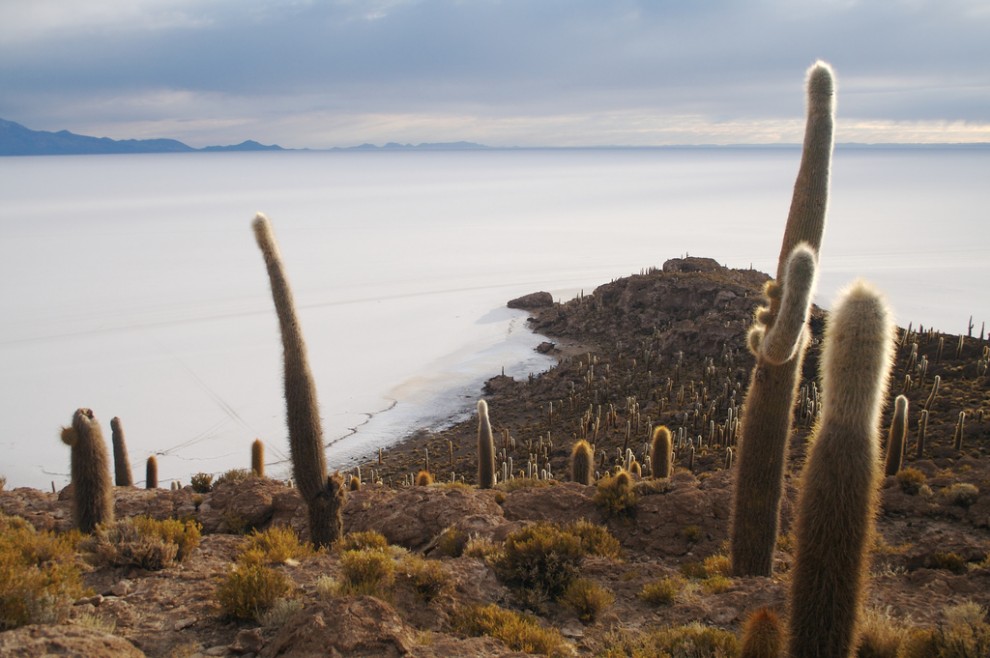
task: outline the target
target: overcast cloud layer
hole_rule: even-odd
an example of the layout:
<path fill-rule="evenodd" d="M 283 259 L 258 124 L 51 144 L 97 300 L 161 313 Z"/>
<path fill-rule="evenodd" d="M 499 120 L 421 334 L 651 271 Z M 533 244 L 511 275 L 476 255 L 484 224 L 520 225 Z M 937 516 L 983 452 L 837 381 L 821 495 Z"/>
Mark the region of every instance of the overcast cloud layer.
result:
<path fill-rule="evenodd" d="M 123 138 L 174 137 L 195 146 L 255 140 L 291 147 L 330 147 L 372 143 L 470 140 L 496 146 L 633 145 L 800 142 L 803 121 L 803 74 L 818 57 L 833 64 L 839 80 L 839 142 L 990 142 L 990 4 L 984 0 L 681 1 L 579 0 L 0 0 L 0 116 L 35 128 Z"/>

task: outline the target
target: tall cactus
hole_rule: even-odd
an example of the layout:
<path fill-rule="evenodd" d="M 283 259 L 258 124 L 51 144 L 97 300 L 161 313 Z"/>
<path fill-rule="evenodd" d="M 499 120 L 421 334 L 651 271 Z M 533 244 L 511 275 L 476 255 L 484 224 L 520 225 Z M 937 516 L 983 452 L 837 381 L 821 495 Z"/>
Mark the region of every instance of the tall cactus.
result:
<path fill-rule="evenodd" d="M 823 390 L 822 414 L 802 476 L 797 507 L 795 564 L 792 572 L 789 653 L 790 658 L 819 657 L 847 658 L 854 647 L 868 564 L 868 552 L 877 508 L 880 477 L 880 420 L 894 354 L 895 327 L 884 300 L 868 285 L 859 281 L 843 293 L 828 319 L 821 361 L 821 375 Z"/>
<path fill-rule="evenodd" d="M 309 367 L 306 348 L 295 309 L 293 298 L 270 222 L 264 214 L 258 213 L 253 222 L 254 234 L 265 261 L 282 337 L 284 364 L 284 393 L 286 404 L 293 478 L 308 508 L 310 535 L 313 543 L 321 547 L 330 545 L 343 534 L 341 510 L 344 502 L 345 491 L 341 477 L 328 479 L 322 430 L 314 381 Z"/>
<path fill-rule="evenodd" d="M 807 79 L 807 119 L 803 150 L 779 258 L 776 281 L 767 286 L 768 308 L 757 311 L 756 326 L 750 334 L 750 346 L 756 357 L 745 402 L 735 481 L 730 541 L 733 575 L 771 575 L 773 552 L 777 537 L 784 469 L 807 338 L 806 323 L 826 216 L 833 140 L 834 108 L 834 83 L 832 69 L 822 61 L 809 68 Z"/>
<path fill-rule="evenodd" d="M 493 436 L 489 418 L 486 400 L 479 400 L 477 406 L 479 422 L 478 431 L 478 487 L 484 489 L 493 488 L 495 483 L 495 453 Z"/>
<path fill-rule="evenodd" d="M 110 422 L 112 433 L 112 444 L 114 464 L 115 482 L 116 486 L 133 486 L 133 478 L 126 445 L 124 432 L 119 417 L 113 417 Z"/>
<path fill-rule="evenodd" d="M 570 471 L 571 481 L 589 486 L 593 484 L 594 474 L 594 453 L 590 444 L 586 440 L 580 439 L 573 446 L 570 458 Z"/>
<path fill-rule="evenodd" d="M 99 424 L 90 409 L 80 408 L 75 411 L 71 425 L 62 429 L 61 440 L 71 447 L 71 480 L 73 488 L 73 502 L 72 507 L 74 523 L 83 533 L 92 533 L 98 525 L 112 523 L 114 519 L 114 503 L 108 453 Z"/>
<path fill-rule="evenodd" d="M 898 395 L 895 401 L 895 408 L 891 419 L 891 423 L 888 434 L 884 475 L 889 476 L 896 475 L 902 468 L 906 444 L 909 402 L 905 395 Z"/>
<path fill-rule="evenodd" d="M 146 489 L 154 489 L 158 488 L 158 469 L 157 460 L 155 454 L 148 457 L 146 464 Z"/>

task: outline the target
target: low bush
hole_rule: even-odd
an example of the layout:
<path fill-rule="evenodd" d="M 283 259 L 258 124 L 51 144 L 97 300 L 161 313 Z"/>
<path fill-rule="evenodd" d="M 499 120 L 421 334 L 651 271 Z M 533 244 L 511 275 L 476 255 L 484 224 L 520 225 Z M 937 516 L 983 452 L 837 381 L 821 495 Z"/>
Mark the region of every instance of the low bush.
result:
<path fill-rule="evenodd" d="M 429 602 L 453 588 L 453 579 L 440 561 L 428 560 L 418 555 L 408 554 L 399 561 L 396 570 L 398 580 L 410 588 L 425 602 Z"/>
<path fill-rule="evenodd" d="M 455 611 L 452 621 L 454 627 L 458 632 L 471 636 L 487 635 L 503 641 L 511 650 L 548 656 L 568 656 L 573 654 L 571 648 L 556 629 L 542 627 L 534 618 L 502 608 L 495 604 L 469 606 Z"/>
<path fill-rule="evenodd" d="M 686 581 L 679 576 L 661 578 L 646 584 L 641 590 L 638 595 L 641 600 L 655 606 L 668 606 L 673 604 L 676 598 L 684 589 L 686 585 Z"/>
<path fill-rule="evenodd" d="M 26 521 L 0 513 L 0 631 L 34 623 L 53 623 L 64 619 L 72 602 L 85 594 L 79 561 L 76 556 L 76 548 L 82 536 L 76 531 L 59 535 L 49 532 L 38 532 Z"/>
<path fill-rule="evenodd" d="M 986 621 L 986 610 L 977 604 L 970 602 L 946 608 L 944 612 L 945 621 L 934 629 L 915 629 L 906 636 L 902 644 L 900 658 L 968 658 L 990 656 L 990 625 Z"/>
<path fill-rule="evenodd" d="M 637 498 L 634 488 L 633 477 L 626 471 L 621 469 L 614 475 L 604 477 L 597 482 L 594 500 L 597 505 L 607 517 L 628 517 L 635 513 Z"/>
<path fill-rule="evenodd" d="M 635 635 L 627 633 L 611 633 L 606 638 L 608 648 L 600 655 L 604 658 L 623 658 L 630 655 L 640 658 L 732 658 L 740 654 L 740 643 L 736 636 L 730 631 L 709 627 L 696 623 L 686 625 L 663 628 Z"/>
<path fill-rule="evenodd" d="M 391 556 L 381 550 L 373 549 L 345 550 L 340 557 L 340 564 L 343 580 L 340 587 L 341 594 L 360 594 L 385 597 L 395 578 L 395 563 Z"/>
<path fill-rule="evenodd" d="M 579 565 L 585 553 L 579 537 L 549 522 L 539 522 L 511 533 L 506 538 L 501 554 L 496 557 L 493 564 L 497 576 L 506 584 L 538 595 L 557 598 L 577 576 Z"/>
<path fill-rule="evenodd" d="M 240 552 L 246 559 L 266 564 L 281 564 L 305 558 L 314 554 L 313 548 L 307 543 L 301 542 L 298 536 L 290 526 L 272 526 L 263 532 L 253 531 L 245 540 Z"/>
<path fill-rule="evenodd" d="M 375 550 L 384 551 L 388 549 L 389 544 L 387 539 L 380 533 L 376 531 L 347 532 L 334 546 L 335 550 L 341 553 L 357 550 Z"/>
<path fill-rule="evenodd" d="M 586 624 L 593 623 L 602 611 L 606 609 L 614 603 L 615 597 L 612 592 L 591 580 L 584 578 L 578 578 L 570 584 L 560 597 L 560 602 L 574 611 L 582 622 Z"/>
<path fill-rule="evenodd" d="M 614 559 L 620 557 L 621 546 L 618 540 L 609 531 L 607 527 L 582 519 L 564 526 L 564 530 L 578 537 L 581 543 L 582 549 L 586 555 L 594 555 Z"/>
<path fill-rule="evenodd" d="M 942 496 L 949 504 L 968 508 L 976 501 L 979 495 L 979 489 L 974 485 L 967 483 L 956 483 L 942 491 Z"/>
<path fill-rule="evenodd" d="M 279 599 L 287 598 L 293 589 L 292 583 L 287 576 L 272 568 L 261 564 L 240 562 L 235 565 L 217 587 L 215 594 L 217 600 L 226 615 L 238 619 L 260 621 L 263 615 L 274 606 Z"/>
<path fill-rule="evenodd" d="M 898 472 L 895 477 L 901 489 L 906 493 L 912 495 L 916 495 L 926 483 L 927 479 L 923 472 L 913 467 L 907 467 Z"/>
<path fill-rule="evenodd" d="M 213 475 L 205 472 L 195 473 L 191 478 L 190 483 L 192 488 L 195 493 L 205 494 L 211 492 L 213 488 Z"/>

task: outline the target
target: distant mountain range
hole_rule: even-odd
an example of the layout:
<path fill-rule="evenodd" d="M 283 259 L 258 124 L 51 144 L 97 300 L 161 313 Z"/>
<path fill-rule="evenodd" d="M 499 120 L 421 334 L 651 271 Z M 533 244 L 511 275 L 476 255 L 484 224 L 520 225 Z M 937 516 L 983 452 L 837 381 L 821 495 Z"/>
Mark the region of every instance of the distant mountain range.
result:
<path fill-rule="evenodd" d="M 252 140 L 245 141 L 236 145 L 195 148 L 175 139 L 114 140 L 106 137 L 101 138 L 77 134 L 64 130 L 56 132 L 33 130 L 15 122 L 0 119 L 0 156 L 29 155 L 62 155 L 147 153 L 280 151 L 287 150 L 277 145 L 264 145 Z M 463 142 L 410 144 L 389 143 L 381 147 L 369 144 L 346 148 L 336 148 L 331 150 L 351 150 L 366 151 L 389 150 L 466 150 L 487 148 L 481 145 Z"/>
<path fill-rule="evenodd" d="M 0 155 L 67 155 L 90 154 L 153 153 L 161 153 L 231 151 L 278 151 L 283 149 L 276 145 L 267 146 L 250 140 L 231 146 L 211 146 L 199 149 L 191 147 L 179 141 L 170 139 L 116 140 L 105 137 L 100 138 L 75 134 L 65 130 L 54 132 L 32 130 L 18 123 L 0 119 Z"/>

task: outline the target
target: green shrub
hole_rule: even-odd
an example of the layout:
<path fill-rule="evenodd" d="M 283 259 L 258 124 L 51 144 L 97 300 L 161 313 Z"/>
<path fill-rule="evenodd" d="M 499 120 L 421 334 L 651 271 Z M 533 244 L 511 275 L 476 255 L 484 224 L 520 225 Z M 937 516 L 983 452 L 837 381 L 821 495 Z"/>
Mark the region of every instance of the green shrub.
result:
<path fill-rule="evenodd" d="M 201 472 L 193 475 L 190 480 L 191 486 L 194 492 L 203 494 L 208 493 L 213 490 L 213 475 L 205 472 Z"/>
<path fill-rule="evenodd" d="M 899 471 L 895 476 L 900 487 L 904 492 L 911 495 L 915 495 L 919 493 L 923 485 L 925 485 L 927 480 L 923 472 L 913 467 L 908 467 Z"/>
<path fill-rule="evenodd" d="M 408 554 L 399 561 L 397 568 L 397 575 L 399 580 L 410 587 L 423 601 L 430 602 L 453 587 L 453 579 L 441 563 L 433 560 L 428 560 L 418 555 Z"/>
<path fill-rule="evenodd" d="M 308 543 L 303 544 L 293 529 L 288 526 L 272 526 L 263 532 L 253 531 L 245 540 L 240 553 L 249 560 L 267 564 L 280 564 L 309 557 L 315 552 Z"/>
<path fill-rule="evenodd" d="M 641 600 L 652 605 L 659 606 L 665 606 L 672 605 L 677 597 L 684 589 L 686 585 L 686 581 L 679 576 L 661 578 L 646 584 L 641 590 L 638 595 Z"/>
<path fill-rule="evenodd" d="M 621 547 L 619 542 L 609 531 L 606 527 L 581 519 L 565 526 L 565 531 L 575 535 L 580 539 L 582 549 L 586 555 L 594 555 L 613 559 L 620 557 Z"/>
<path fill-rule="evenodd" d="M 395 564 L 393 559 L 383 551 L 371 548 L 356 550 L 346 550 L 341 554 L 340 563 L 343 579 L 340 590 L 343 594 L 362 594 L 383 597 L 393 583 L 395 576 Z"/>
<path fill-rule="evenodd" d="M 637 635 L 626 633 L 611 633 L 606 638 L 608 649 L 601 654 L 605 658 L 622 658 L 628 656 L 636 658 L 734 658 L 740 654 L 739 640 L 732 632 L 693 623 L 683 626 L 664 628 Z"/>
<path fill-rule="evenodd" d="M 987 610 L 974 603 L 970 602 L 946 608 L 944 612 L 945 622 L 935 629 L 929 630 L 914 630 L 904 640 L 901 654 L 902 658 L 968 658 L 990 656 L 990 626 L 985 619 Z"/>
<path fill-rule="evenodd" d="M 158 537 L 177 546 L 176 560 L 183 561 L 193 550 L 199 546 L 201 539 L 201 526 L 197 521 L 189 519 L 182 521 L 175 519 L 156 520 L 143 516 L 133 517 L 132 522 L 142 535 Z"/>
<path fill-rule="evenodd" d="M 385 551 L 389 545 L 388 540 L 380 533 L 376 531 L 347 532 L 334 546 L 335 550 L 342 553 L 347 551 L 366 550 L 374 550 Z"/>
<path fill-rule="evenodd" d="M 947 489 L 943 491 L 942 495 L 945 499 L 950 504 L 967 508 L 977 501 L 979 494 L 979 489 L 974 485 L 967 483 L 955 483 Z"/>
<path fill-rule="evenodd" d="M 633 487 L 633 479 L 627 471 L 621 469 L 614 476 L 607 476 L 599 480 L 596 486 L 594 501 L 607 517 L 616 517 L 631 516 L 635 512 L 637 497 Z"/>
<path fill-rule="evenodd" d="M 217 600 L 225 614 L 238 619 L 259 621 L 264 613 L 273 607 L 277 600 L 285 598 L 292 592 L 293 586 L 288 577 L 275 569 L 259 564 L 241 562 L 235 565 L 217 587 L 215 594 Z"/>
<path fill-rule="evenodd" d="M 463 554 L 469 539 L 468 535 L 465 531 L 452 527 L 444 530 L 437 538 L 435 544 L 435 551 L 438 555 L 450 557 L 459 557 Z"/>
<path fill-rule="evenodd" d="M 213 484 L 213 490 L 224 484 L 235 484 L 254 477 L 253 472 L 247 469 L 233 469 L 227 471 L 219 476 Z"/>
<path fill-rule="evenodd" d="M 579 565 L 584 555 L 581 539 L 572 533 L 563 531 L 553 523 L 539 522 L 510 533 L 506 538 L 502 552 L 494 561 L 495 572 L 504 583 L 536 594 L 555 598 L 560 595 L 577 575 Z"/>
<path fill-rule="evenodd" d="M 548 656 L 567 656 L 572 654 L 569 646 L 556 629 L 542 627 L 534 618 L 501 608 L 496 604 L 468 606 L 455 611 L 452 621 L 454 628 L 465 635 L 474 636 L 487 635 L 503 641 L 511 650 Z"/>
<path fill-rule="evenodd" d="M 82 536 L 76 531 L 59 535 L 49 532 L 38 532 L 26 521 L 0 513 L 0 631 L 34 623 L 52 623 L 64 619 L 72 602 L 85 594 L 80 567 L 76 555 L 76 547 Z"/>
<path fill-rule="evenodd" d="M 580 621 L 587 624 L 595 621 L 600 613 L 614 603 L 615 597 L 612 592 L 591 580 L 584 578 L 579 578 L 571 582 L 560 598 L 561 603 L 572 609 L 577 615 Z"/>

